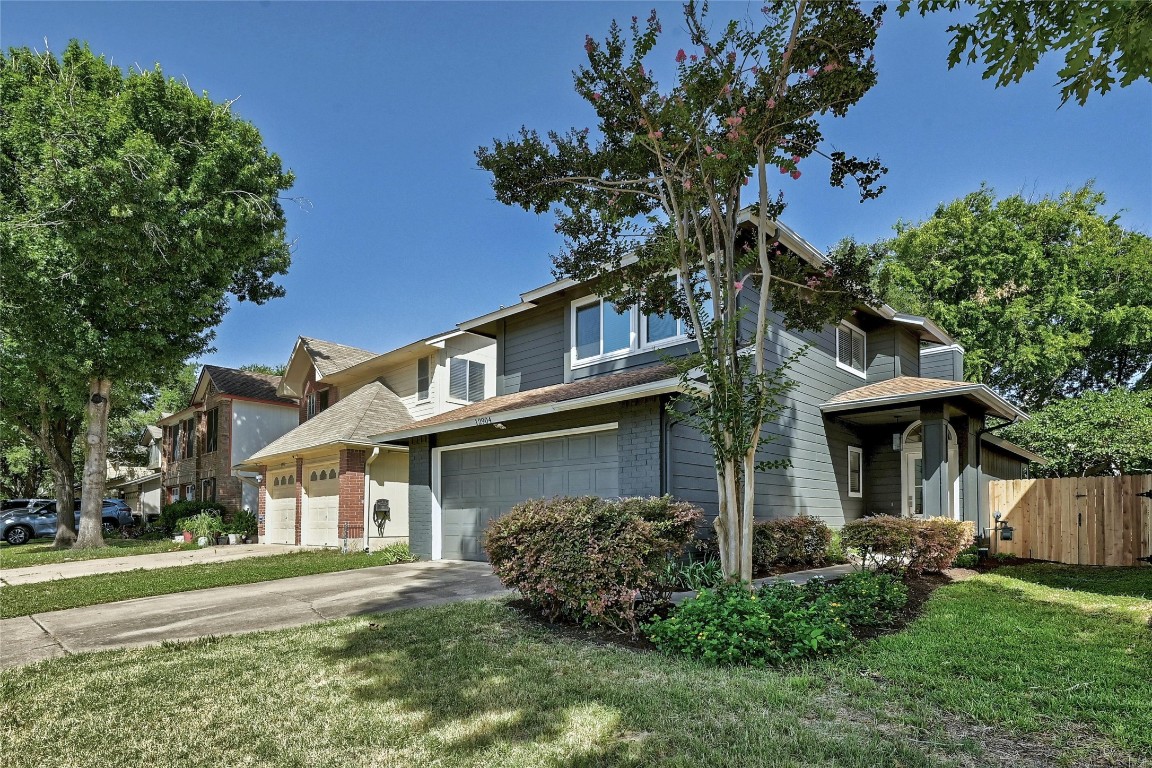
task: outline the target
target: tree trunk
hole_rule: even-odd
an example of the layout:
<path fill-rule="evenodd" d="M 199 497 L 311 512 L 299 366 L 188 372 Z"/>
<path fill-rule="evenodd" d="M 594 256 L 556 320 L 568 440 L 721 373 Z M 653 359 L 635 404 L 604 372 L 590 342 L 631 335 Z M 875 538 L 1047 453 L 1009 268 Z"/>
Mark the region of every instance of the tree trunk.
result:
<path fill-rule="evenodd" d="M 53 477 L 54 491 L 57 507 L 57 527 L 53 545 L 53 549 L 63 549 L 71 547 L 77 539 L 75 517 L 73 513 L 74 501 L 75 469 L 71 455 L 62 456 L 56 450 L 46 451 Z"/>
<path fill-rule="evenodd" d="M 90 380 L 90 395 L 87 407 L 88 424 L 87 428 L 85 461 L 83 475 L 81 514 L 79 532 L 74 549 L 105 547 L 102 528 L 102 506 L 105 489 L 107 466 L 106 462 L 109 407 L 110 380 L 96 377 Z"/>
<path fill-rule="evenodd" d="M 742 479 L 744 490 L 741 508 L 741 566 L 740 575 L 741 581 L 751 584 L 753 573 L 753 565 L 752 561 L 755 490 L 755 458 L 756 448 L 755 443 L 745 458 Z"/>

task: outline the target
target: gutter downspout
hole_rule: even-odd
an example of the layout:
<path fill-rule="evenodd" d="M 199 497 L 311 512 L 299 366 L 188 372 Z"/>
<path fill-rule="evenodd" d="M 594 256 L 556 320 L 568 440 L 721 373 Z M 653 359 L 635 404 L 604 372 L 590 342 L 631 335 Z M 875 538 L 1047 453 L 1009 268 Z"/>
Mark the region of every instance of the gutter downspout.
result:
<path fill-rule="evenodd" d="M 373 463 L 378 457 L 380 453 L 380 447 L 374 447 L 370 456 L 366 461 L 364 475 L 364 551 L 369 553 L 369 533 L 371 522 L 372 505 L 370 496 L 371 478 L 370 470 Z"/>
<path fill-rule="evenodd" d="M 985 427 L 979 430 L 976 434 L 977 466 L 978 471 L 976 495 L 977 497 L 977 532 L 982 531 L 981 520 L 982 511 L 981 494 L 983 482 L 983 473 L 982 448 L 984 435 L 1012 426 L 1024 420 L 1018 417 L 1009 422 L 991 427 Z"/>

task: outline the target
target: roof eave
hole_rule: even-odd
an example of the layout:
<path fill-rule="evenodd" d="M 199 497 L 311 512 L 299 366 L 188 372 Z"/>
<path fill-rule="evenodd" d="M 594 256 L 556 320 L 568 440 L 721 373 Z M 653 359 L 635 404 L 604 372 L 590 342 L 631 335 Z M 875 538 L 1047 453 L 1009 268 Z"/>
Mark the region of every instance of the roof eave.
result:
<path fill-rule="evenodd" d="M 679 379 L 670 378 L 588 396 L 501 411 L 493 412 L 442 423 L 374 435 L 369 438 L 375 444 L 384 444 L 392 441 L 483 425 L 477 423 L 477 419 L 491 419 L 492 423 L 517 420 L 560 412 L 580 409 L 675 391 L 680 387 Z"/>
<path fill-rule="evenodd" d="M 1025 420 L 1029 418 L 1028 414 L 998 395 L 983 384 L 973 384 L 952 389 L 884 396 L 837 403 L 825 403 L 820 406 L 822 413 L 835 413 L 911 403 L 931 399 L 962 396 L 974 396 L 988 407 L 995 415 L 1012 420 Z"/>

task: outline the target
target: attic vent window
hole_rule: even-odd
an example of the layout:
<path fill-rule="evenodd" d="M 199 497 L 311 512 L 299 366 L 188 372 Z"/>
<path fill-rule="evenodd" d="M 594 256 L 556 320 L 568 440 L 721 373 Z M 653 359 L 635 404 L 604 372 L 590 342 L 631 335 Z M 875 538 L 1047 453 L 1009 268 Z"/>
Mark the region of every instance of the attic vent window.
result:
<path fill-rule="evenodd" d="M 310 481 L 316 481 L 320 478 L 318 478 L 318 473 L 315 471 L 313 471 L 310 476 Z"/>
<path fill-rule="evenodd" d="M 418 360 L 417 383 L 417 401 L 424 401 L 428 400 L 430 395 L 431 365 L 431 357 L 423 357 Z"/>
<path fill-rule="evenodd" d="M 836 342 L 837 366 L 843 369 L 851 371 L 862 377 L 866 375 L 866 336 L 862 330 L 848 322 L 841 322 L 837 329 Z"/>

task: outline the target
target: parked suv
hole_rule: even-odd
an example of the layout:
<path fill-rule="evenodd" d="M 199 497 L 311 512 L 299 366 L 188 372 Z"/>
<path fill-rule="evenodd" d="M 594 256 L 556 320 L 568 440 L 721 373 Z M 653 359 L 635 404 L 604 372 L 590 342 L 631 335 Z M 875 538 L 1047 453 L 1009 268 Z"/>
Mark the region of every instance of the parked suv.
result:
<path fill-rule="evenodd" d="M 57 525 L 57 505 L 54 500 L 42 506 L 31 506 L 9 510 L 0 515 L 0 536 L 11 545 L 24 544 L 36 537 L 55 537 Z M 133 525 L 133 519 L 130 507 L 124 501 L 117 499 L 104 499 L 102 509 L 102 523 L 106 531 Z M 80 500 L 76 499 L 74 508 L 75 520 L 78 527 L 80 518 Z"/>

